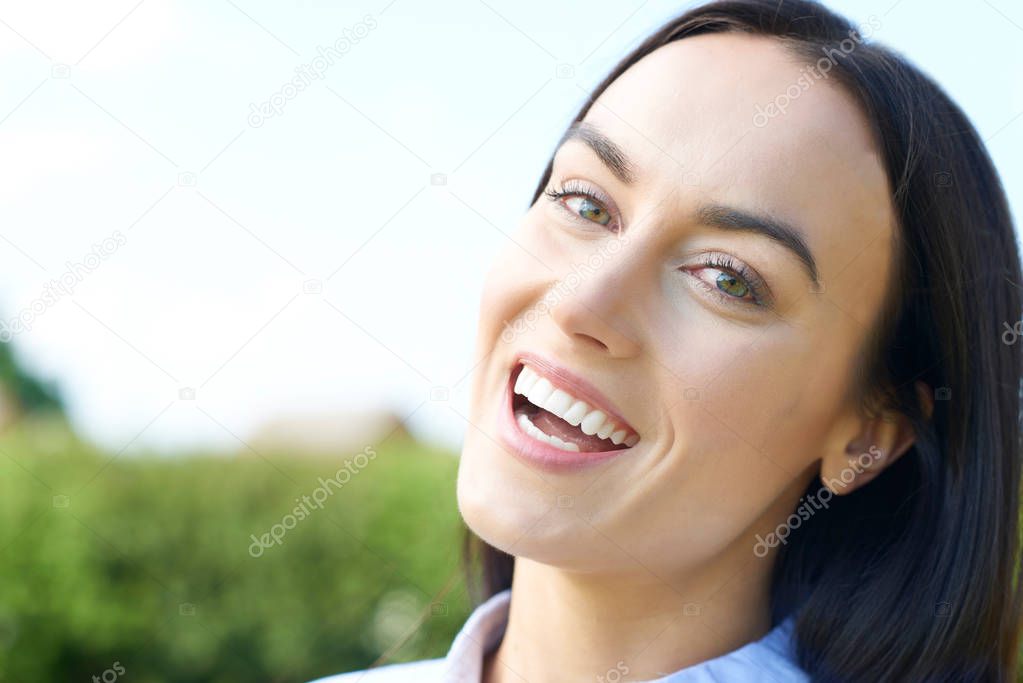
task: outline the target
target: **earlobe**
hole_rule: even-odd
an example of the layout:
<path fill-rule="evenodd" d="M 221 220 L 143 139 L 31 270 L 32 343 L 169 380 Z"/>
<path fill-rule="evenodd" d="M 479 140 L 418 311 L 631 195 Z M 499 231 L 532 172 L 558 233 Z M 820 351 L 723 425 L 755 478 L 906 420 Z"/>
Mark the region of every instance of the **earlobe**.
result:
<path fill-rule="evenodd" d="M 932 388 L 926 383 L 918 379 L 914 384 L 925 417 L 929 420 L 932 419 L 934 403 L 934 393 Z"/>
<path fill-rule="evenodd" d="M 879 416 L 860 420 L 858 431 L 847 440 L 844 449 L 840 452 L 827 453 L 821 460 L 820 478 L 823 485 L 836 495 L 845 495 L 867 484 L 905 453 L 915 441 L 915 435 L 908 417 L 898 412 L 888 411 Z"/>

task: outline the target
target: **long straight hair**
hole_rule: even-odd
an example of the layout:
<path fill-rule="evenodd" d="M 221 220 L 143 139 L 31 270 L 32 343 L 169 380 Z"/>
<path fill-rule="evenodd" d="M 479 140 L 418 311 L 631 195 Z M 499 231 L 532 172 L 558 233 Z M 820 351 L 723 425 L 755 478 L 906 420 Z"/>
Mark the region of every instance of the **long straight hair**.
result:
<path fill-rule="evenodd" d="M 700 34 L 734 32 L 775 38 L 810 65 L 827 56 L 831 64 L 828 76 L 855 98 L 871 128 L 888 178 L 896 220 L 894 275 L 878 320 L 861 350 L 851 393 L 869 413 L 886 407 L 907 415 L 916 433 L 915 444 L 870 485 L 833 500 L 827 513 L 812 516 L 791 534 L 775 560 L 771 589 L 772 624 L 793 615 L 798 664 L 816 681 L 1009 681 L 1015 678 L 1021 604 L 1019 581 L 1020 533 L 1022 339 L 1015 339 L 1023 309 L 1019 252 L 1004 191 L 981 138 L 962 111 L 936 83 L 892 50 L 867 41 L 851 23 L 816 3 L 803 0 L 733 0 L 702 5 L 671 20 L 626 56 L 592 92 L 573 121 L 581 121 L 600 94 L 632 65 L 662 45 Z M 467 530 L 464 557 L 468 583 L 479 601 L 511 586 L 515 558 L 490 546 Z M 921 380 L 933 393 L 933 414 L 928 417 L 913 384 Z M 533 204 L 551 179 L 552 157 L 533 195 Z M 813 481 L 805 495 L 817 494 L 822 483 Z"/>

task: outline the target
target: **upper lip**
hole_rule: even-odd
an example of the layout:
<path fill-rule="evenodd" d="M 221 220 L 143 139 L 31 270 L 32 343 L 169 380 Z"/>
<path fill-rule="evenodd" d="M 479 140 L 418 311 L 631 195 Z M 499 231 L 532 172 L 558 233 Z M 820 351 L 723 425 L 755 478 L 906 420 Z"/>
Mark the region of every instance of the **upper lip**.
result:
<path fill-rule="evenodd" d="M 638 431 L 628 423 L 610 400 L 590 382 L 548 358 L 532 352 L 520 352 L 516 358 L 513 368 L 520 363 L 529 365 L 543 376 L 548 378 L 555 387 L 559 387 L 578 399 L 585 401 L 592 408 L 602 411 L 611 418 L 620 429 L 625 429 L 638 435 Z"/>

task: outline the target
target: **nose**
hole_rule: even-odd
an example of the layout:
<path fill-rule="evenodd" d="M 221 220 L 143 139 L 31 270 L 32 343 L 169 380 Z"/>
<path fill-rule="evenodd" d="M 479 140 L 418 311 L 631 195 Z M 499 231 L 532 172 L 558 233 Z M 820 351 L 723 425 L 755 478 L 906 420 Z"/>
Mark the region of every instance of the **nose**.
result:
<path fill-rule="evenodd" d="M 575 278 L 570 274 L 561 278 L 567 292 L 551 310 L 551 317 L 564 334 L 573 341 L 593 348 L 612 358 L 625 358 L 637 355 L 641 347 L 638 327 L 635 323 L 637 311 L 641 308 L 636 280 L 629 271 L 630 266 L 625 255 L 620 253 L 606 259 L 599 266 L 577 269 Z"/>

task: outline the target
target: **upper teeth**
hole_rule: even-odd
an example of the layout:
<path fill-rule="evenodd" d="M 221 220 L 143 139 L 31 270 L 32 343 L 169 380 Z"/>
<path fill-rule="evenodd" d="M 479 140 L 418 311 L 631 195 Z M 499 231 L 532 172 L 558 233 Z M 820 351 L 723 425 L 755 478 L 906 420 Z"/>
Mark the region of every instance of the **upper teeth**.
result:
<path fill-rule="evenodd" d="M 514 386 L 514 393 L 525 396 L 529 402 L 554 414 L 574 426 L 579 426 L 583 433 L 589 435 L 595 434 L 602 439 L 610 438 L 614 445 L 624 444 L 630 448 L 639 442 L 639 436 L 622 427 L 617 427 L 613 420 L 602 411 L 592 408 L 586 402 L 576 398 L 560 388 L 555 388 L 548 379 L 540 375 L 528 366 L 523 366 Z"/>

